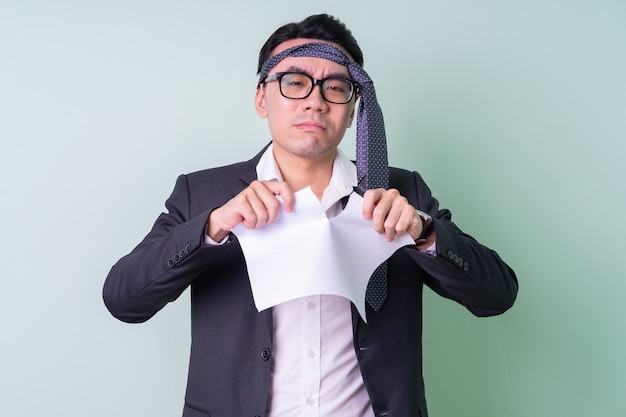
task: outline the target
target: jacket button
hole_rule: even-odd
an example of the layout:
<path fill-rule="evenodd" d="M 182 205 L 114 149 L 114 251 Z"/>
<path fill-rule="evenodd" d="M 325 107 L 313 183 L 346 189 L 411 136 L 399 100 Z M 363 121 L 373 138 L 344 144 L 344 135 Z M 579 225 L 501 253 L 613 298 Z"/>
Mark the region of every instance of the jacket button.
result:
<path fill-rule="evenodd" d="M 175 263 L 174 259 L 170 258 L 168 261 L 168 265 L 170 268 L 174 267 Z"/>
<path fill-rule="evenodd" d="M 261 353 L 261 356 L 264 361 L 266 361 L 270 359 L 271 353 L 270 349 L 268 348 L 264 348 Z"/>

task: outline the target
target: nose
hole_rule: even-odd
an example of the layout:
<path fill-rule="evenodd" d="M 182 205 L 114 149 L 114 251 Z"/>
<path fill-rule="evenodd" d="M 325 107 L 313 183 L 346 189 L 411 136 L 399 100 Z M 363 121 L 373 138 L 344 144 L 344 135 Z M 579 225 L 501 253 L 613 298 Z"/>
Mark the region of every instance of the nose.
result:
<path fill-rule="evenodd" d="M 318 83 L 313 86 L 313 89 L 309 95 L 303 100 L 303 104 L 306 109 L 311 109 L 317 111 L 324 111 L 328 109 L 328 105 L 327 101 L 323 98 L 322 93 L 322 85 Z"/>

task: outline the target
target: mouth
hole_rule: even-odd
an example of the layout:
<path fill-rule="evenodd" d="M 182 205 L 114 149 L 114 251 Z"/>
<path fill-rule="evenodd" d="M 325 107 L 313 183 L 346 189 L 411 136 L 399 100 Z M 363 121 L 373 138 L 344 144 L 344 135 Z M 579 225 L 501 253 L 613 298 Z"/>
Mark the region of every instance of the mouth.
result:
<path fill-rule="evenodd" d="M 321 131 L 325 130 L 325 128 L 324 124 L 316 121 L 308 120 L 306 121 L 298 122 L 295 126 L 300 129 L 304 130 L 313 131 Z"/>

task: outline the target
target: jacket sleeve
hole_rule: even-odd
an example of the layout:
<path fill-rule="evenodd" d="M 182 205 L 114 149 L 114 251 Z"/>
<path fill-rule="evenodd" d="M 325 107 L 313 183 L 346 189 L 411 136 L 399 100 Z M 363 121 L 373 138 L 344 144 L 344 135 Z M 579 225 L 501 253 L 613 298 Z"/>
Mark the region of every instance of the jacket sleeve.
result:
<path fill-rule="evenodd" d="M 452 222 L 450 211 L 439 208 L 439 203 L 431 194 L 430 190 L 419 175 L 413 172 L 414 188 L 413 193 L 417 190 L 417 208 L 433 216 L 436 236 L 437 254 L 433 257 L 415 250 L 410 250 L 411 255 L 427 273 L 425 283 L 439 295 L 453 300 L 464 306 L 476 316 L 489 316 L 501 314 L 512 306 L 517 296 L 518 284 L 515 273 L 499 256 L 496 252 L 482 245 L 469 235 L 464 233 Z"/>
<path fill-rule="evenodd" d="M 163 213 L 158 217 L 151 230 L 141 243 L 114 265 L 107 276 L 103 290 L 103 298 L 106 306 L 113 316 L 125 322 L 143 322 L 151 317 L 169 302 L 174 300 L 192 283 L 195 278 L 208 268 L 214 260 L 218 258 L 229 242 L 221 246 L 212 246 L 204 244 L 205 227 L 212 208 L 200 213 L 194 217 L 190 217 L 189 190 L 186 176 L 180 176 L 170 197 L 166 202 L 167 213 Z"/>

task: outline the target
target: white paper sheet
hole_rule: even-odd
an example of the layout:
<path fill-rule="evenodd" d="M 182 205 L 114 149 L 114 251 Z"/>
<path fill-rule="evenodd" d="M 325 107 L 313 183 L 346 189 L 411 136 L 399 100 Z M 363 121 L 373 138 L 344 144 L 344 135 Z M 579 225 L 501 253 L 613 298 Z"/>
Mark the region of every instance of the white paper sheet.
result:
<path fill-rule="evenodd" d="M 362 317 L 366 322 L 365 305 L 365 295 L 368 281 L 374 270 L 400 247 L 415 244 L 410 236 L 396 237 L 393 242 L 389 242 L 374 230 L 371 222 L 363 218 L 361 209 L 363 198 L 356 193 L 352 193 L 344 210 L 337 216 L 329 219 L 309 187 L 296 193 L 294 210 L 290 213 L 282 211 L 275 222 L 260 229 L 248 229 L 241 225 L 232 230 L 239 240 L 245 257 L 255 304 L 259 312 L 289 300 L 316 294 L 330 294 L 342 296 L 350 300 L 357 308 Z"/>

